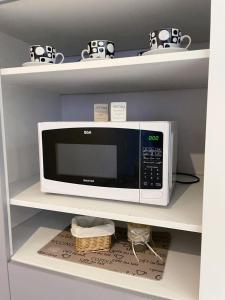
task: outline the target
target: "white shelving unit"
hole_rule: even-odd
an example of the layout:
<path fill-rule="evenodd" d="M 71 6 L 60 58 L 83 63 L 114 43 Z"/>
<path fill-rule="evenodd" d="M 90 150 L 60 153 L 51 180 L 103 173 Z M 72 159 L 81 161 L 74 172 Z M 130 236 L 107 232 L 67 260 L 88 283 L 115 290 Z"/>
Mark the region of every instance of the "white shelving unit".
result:
<path fill-rule="evenodd" d="M 22 67 L 6 69 L 2 69 L 1 72 L 3 82 L 9 84 L 15 84 L 21 87 L 29 87 L 57 92 L 62 94 L 81 93 L 92 93 L 125 92 L 149 90 L 187 89 L 194 88 L 202 88 L 207 87 L 209 55 L 209 50 L 204 50 L 186 51 L 177 53 L 161 54 L 138 57 L 133 57 L 121 58 L 97 61 L 92 62 L 88 61 L 58 65 L 27 67 Z"/>
<path fill-rule="evenodd" d="M 168 228 L 196 232 L 201 232 L 202 216 L 203 184 L 203 179 L 202 177 L 200 183 L 186 186 L 186 185 L 177 184 L 171 203 L 168 207 L 160 207 L 148 205 L 143 205 L 131 203 L 126 203 L 118 201 L 100 200 L 92 198 L 75 197 L 51 194 L 47 194 L 40 192 L 40 187 L 39 183 L 33 185 L 10 199 L 10 204 L 12 205 L 62 212 L 100 217 L 129 222 L 139 223 Z"/>
<path fill-rule="evenodd" d="M 3 87 L 3 106 L 5 113 L 6 134 L 6 146 L 5 151 L 8 156 L 9 176 L 14 176 L 12 161 L 16 161 L 17 169 L 23 171 L 16 176 L 20 179 L 30 177 L 24 181 L 19 180 L 9 184 L 9 205 L 13 215 L 20 219 L 19 225 L 13 228 L 11 236 L 12 250 L 11 262 L 16 263 L 21 263 L 35 267 L 81 278 L 144 294 L 146 296 L 153 296 L 176 300 L 197 300 L 199 287 L 200 257 L 200 236 L 202 228 L 203 176 L 200 183 L 188 186 L 177 184 L 170 205 L 166 207 L 162 207 L 88 198 L 76 197 L 41 193 L 39 183 L 34 184 L 35 178 L 28 176 L 31 172 L 25 168 L 20 157 L 25 159 L 32 167 L 34 171 L 38 172 L 38 166 L 34 164 L 36 157 L 36 144 L 37 122 L 56 118 L 60 118 L 60 111 L 62 104 L 59 100 L 59 94 L 84 93 L 106 93 L 161 90 L 176 90 L 202 88 L 207 86 L 208 74 L 209 50 L 197 50 L 177 53 L 163 54 L 139 57 L 132 57 L 101 61 L 71 63 L 60 65 L 10 68 L 1 70 L 1 75 Z M 165 228 L 172 232 L 172 243 L 170 248 L 164 276 L 160 282 L 151 281 L 77 264 L 68 263 L 39 255 L 37 251 L 71 221 L 71 214 L 77 214 L 108 218 L 119 221 L 140 223 Z M 11 129 L 10 119 L 13 114 L 17 124 L 17 136 Z M 26 217 L 27 209 L 32 209 L 32 213 Z M 34 209 L 42 211 L 34 216 Z M 25 213 L 20 214 L 19 209 L 26 209 Z M 24 154 L 20 156 L 22 146 Z M 30 151 L 32 143 L 34 151 Z M 23 107 L 28 114 L 24 114 Z"/>
<path fill-rule="evenodd" d="M 100 283 L 110 285 L 140 293 L 150 296 L 156 296 L 176 300 L 183 300 L 198 299 L 199 272 L 200 270 L 200 239 L 199 235 L 191 233 L 185 235 L 180 231 L 171 231 L 172 241 L 168 255 L 164 275 L 161 281 L 148 280 L 131 276 L 128 275 L 75 263 L 72 263 L 57 259 L 40 255 L 36 252 L 55 236 L 70 223 L 71 216 L 57 214 L 50 212 L 42 212 L 26 222 L 16 227 L 13 232 L 16 243 L 23 244 L 12 258 L 13 261 L 69 275 L 86 279 Z M 27 241 L 27 236 L 30 236 Z"/>
<path fill-rule="evenodd" d="M 0 262 L 3 254 L 5 258 L 4 275 L 0 269 L 0 276 L 9 278 L 10 287 L 4 296 L 4 300 L 48 300 L 50 294 L 55 300 L 70 299 L 76 295 L 86 300 L 97 298 L 100 293 L 93 293 L 93 286 L 107 286 L 109 290 L 121 295 L 115 299 L 184 300 L 223 300 L 225 294 L 222 290 L 223 282 L 215 279 L 213 273 L 224 279 L 224 268 L 215 266 L 214 261 L 223 262 L 224 242 L 215 233 L 217 228 L 223 228 L 224 186 L 223 162 L 215 164 L 215 149 L 224 149 L 223 133 L 224 101 L 222 95 L 224 84 L 220 79 L 224 68 L 222 51 L 224 30 L 217 20 L 225 7 L 213 0 L 186 1 L 174 0 L 169 1 L 155 0 L 148 1 L 118 0 L 112 1 L 103 7 L 101 0 L 83 2 L 70 0 L 65 5 L 58 1 L 49 0 L 48 9 L 44 0 L 31 4 L 25 1 L 16 1 L 0 7 L 0 23 L 2 30 L 20 40 L 0 36 L 0 64 L 12 66 L 0 70 L 0 114 L 1 118 L 0 159 L 1 170 L 0 175 L 0 237 L 3 241 L 4 250 L 0 249 Z M 93 103 L 116 101 L 128 101 L 128 120 L 147 119 L 177 120 L 179 126 L 181 141 L 178 158 L 179 171 L 199 172 L 201 179 L 200 183 L 188 186 L 177 184 L 171 203 L 168 207 L 161 207 L 87 198 L 40 193 L 38 176 L 32 177 L 39 172 L 37 138 L 37 123 L 44 121 L 69 121 L 76 110 L 76 120 L 91 119 Z M 151 281 L 84 265 L 71 263 L 40 255 L 36 252 L 69 223 L 73 214 L 104 217 L 120 221 L 147 224 L 172 232 L 172 240 L 167 259 L 164 276 L 161 281 Z M 162 28 L 164 24 L 177 24 L 184 34 L 190 34 L 193 41 L 191 50 L 175 53 L 117 58 L 109 60 L 77 62 L 58 65 L 47 65 L 32 67 L 21 67 L 22 63 L 28 59 L 24 53 L 33 43 L 47 44 L 51 42 L 45 37 L 51 37 L 52 45 L 69 56 L 79 54 L 89 41 L 98 36 L 104 36 L 116 42 L 116 50 L 125 51 L 120 56 L 126 56 L 128 50 L 136 51 L 147 46 L 148 33 L 153 29 Z M 81 288 L 75 291 L 72 285 L 82 279 L 85 286 L 84 290 L 90 289 L 91 299 Z M 208 140 L 205 159 L 204 154 L 205 134 Z M 41 278 L 46 278 L 46 289 L 42 289 Z M 213 253 L 214 245 L 218 246 L 218 258 Z M 211 40 L 209 35 L 211 11 L 212 15 Z M 2 39 L 8 43 L 2 52 Z M 26 275 L 26 280 L 21 279 L 21 269 Z M 73 282 L 69 285 L 66 278 L 72 278 Z M 52 283 L 53 289 L 48 287 L 48 280 Z M 207 100 L 207 87 L 211 91 Z M 111 300 L 110 295 L 107 290 L 107 299 Z"/>
<path fill-rule="evenodd" d="M 15 222 L 18 226 L 13 228 L 11 236 L 12 250 L 11 261 L 44 269 L 105 284 L 148 295 L 177 300 L 197 300 L 199 287 L 200 257 L 200 236 L 202 228 L 203 176 L 200 183 L 188 186 L 177 184 L 170 205 L 166 207 L 162 207 L 88 198 L 49 194 L 41 193 L 39 183 L 33 184 L 36 179 L 25 174 L 31 173 L 19 159 L 22 146 L 24 150 L 23 158 L 32 166 L 34 171 L 38 172 L 38 166 L 33 165 L 36 158 L 36 144 L 37 122 L 56 118 L 60 118 L 60 111 L 62 104 L 59 100 L 59 94 L 95 93 L 136 92 L 146 90 L 176 90 L 202 88 L 207 87 L 208 75 L 209 50 L 197 50 L 175 53 L 153 55 L 149 56 L 120 58 L 112 60 L 72 63 L 57 65 L 1 69 L 1 75 L 3 87 L 3 108 L 5 108 L 5 124 L 11 126 L 10 121 L 13 114 L 17 124 L 18 132 L 16 136 L 6 125 L 6 152 L 8 159 L 9 173 L 13 175 L 13 166 L 10 161 L 16 161 L 17 169 L 23 171 L 18 174 L 17 178 L 30 177 L 24 181 L 19 180 L 9 184 L 9 204 L 14 216 L 20 220 Z M 68 224 L 71 218 L 71 214 L 77 214 L 108 218 L 120 221 L 147 224 L 172 231 L 172 243 L 170 248 L 164 276 L 160 282 L 151 281 L 77 264 L 68 263 L 39 255 L 37 251 L 64 227 Z M 28 116 L 23 114 L 23 107 L 26 111 L 29 102 Z M 34 151 L 30 152 L 30 144 L 34 145 Z M 31 213 L 26 217 L 27 209 L 32 209 Z M 34 209 L 42 211 L 34 216 Z M 25 213 L 20 214 L 19 209 L 26 209 Z M 24 115 L 26 120 L 19 121 Z M 16 148 L 13 147 L 16 139 Z"/>

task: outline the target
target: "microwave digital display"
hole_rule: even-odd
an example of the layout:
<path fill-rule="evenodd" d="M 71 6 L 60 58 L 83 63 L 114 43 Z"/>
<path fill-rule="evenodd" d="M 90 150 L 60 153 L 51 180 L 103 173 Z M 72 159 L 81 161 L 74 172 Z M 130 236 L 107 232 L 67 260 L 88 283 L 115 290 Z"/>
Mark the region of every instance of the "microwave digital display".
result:
<path fill-rule="evenodd" d="M 56 171 L 58 175 L 64 175 L 88 177 L 97 178 L 108 178 L 117 179 L 117 145 L 105 145 L 83 144 L 72 144 L 56 143 Z"/>
<path fill-rule="evenodd" d="M 148 138 L 149 141 L 156 141 L 156 142 L 160 140 L 160 136 L 158 135 L 149 135 Z"/>

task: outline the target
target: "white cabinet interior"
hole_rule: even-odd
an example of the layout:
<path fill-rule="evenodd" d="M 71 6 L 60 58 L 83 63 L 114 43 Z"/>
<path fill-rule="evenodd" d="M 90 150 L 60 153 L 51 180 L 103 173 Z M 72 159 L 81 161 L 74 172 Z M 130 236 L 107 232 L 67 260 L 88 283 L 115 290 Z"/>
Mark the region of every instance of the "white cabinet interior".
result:
<path fill-rule="evenodd" d="M 115 59 L 111 61 L 70 63 L 63 65 L 5 69 L 1 69 L 2 91 L 2 118 L 3 148 L 5 155 L 5 167 L 11 250 L 11 258 L 13 262 L 18 262 L 65 274 L 83 278 L 145 294 L 175 300 L 197 300 L 199 287 L 200 251 L 202 224 L 203 178 L 200 184 L 185 189 L 179 188 L 175 191 L 176 198 L 169 208 L 155 208 L 150 206 L 145 210 L 143 206 L 133 208 L 131 204 L 105 202 L 105 208 L 101 210 L 96 201 L 87 200 L 82 207 L 81 200 L 74 198 L 74 203 L 65 197 L 51 195 L 43 196 L 32 184 L 37 181 L 39 171 L 37 139 L 37 123 L 41 121 L 64 120 L 93 120 L 93 103 L 109 103 L 113 101 L 128 101 L 128 120 L 177 120 L 179 131 L 179 143 L 178 170 L 204 175 L 204 150 L 206 126 L 207 92 L 209 50 L 204 50 L 204 46 L 209 43 L 209 26 L 210 0 L 192 1 L 181 2 L 174 0 L 167 4 L 157 0 L 145 1 L 141 4 L 137 1 L 112 1 L 101 13 L 101 23 L 97 10 L 90 9 L 91 5 L 88 0 L 85 13 L 88 21 L 82 28 L 82 21 L 74 17 L 74 4 L 82 17 L 84 14 L 82 1 L 69 1 L 71 11 L 66 6 L 62 9 L 59 2 L 52 3 L 52 13 L 56 16 L 51 19 L 45 5 L 38 5 L 25 0 L 4 6 L 0 10 L 0 24 L 3 30 L 32 45 L 37 37 L 40 43 L 49 43 L 48 35 L 52 37 L 51 43 L 70 56 L 77 55 L 96 34 L 104 35 L 118 43 L 118 49 L 124 51 L 140 48 L 146 48 L 149 30 L 161 27 L 163 22 L 169 24 L 175 20 L 177 24 L 182 24 L 183 32 L 192 35 L 196 51 L 150 56 Z M 71 216 L 68 212 L 111 217 L 118 220 L 140 222 L 171 229 L 174 236 L 164 279 L 159 282 L 146 282 L 111 272 L 98 271 L 81 265 L 75 267 L 71 264 L 55 263 L 53 259 L 39 257 L 35 250 L 40 247 L 69 222 Z M 23 10 L 25 4 L 33 20 L 32 25 Z M 18 67 L 27 56 L 20 55 L 20 59 L 14 63 Z M 95 0 L 95 7 L 101 6 L 102 1 Z M 13 20 L 7 16 L 14 13 L 18 16 Z M 104 24 L 110 24 L 108 33 Z M 69 42 L 65 43 L 65 32 Z M 91 31 L 87 30 L 93 24 Z M 20 47 L 24 46 L 18 41 Z M 29 30 L 23 30 L 29 26 Z M 156 14 L 160 17 L 155 19 Z"/>
<path fill-rule="evenodd" d="M 202 176 L 204 172 L 204 145 L 207 99 L 207 92 L 206 88 L 190 89 L 182 89 L 142 92 L 63 95 L 47 90 L 42 90 L 36 86 L 34 79 L 27 87 L 20 74 L 13 75 L 13 79 L 7 72 L 13 72 L 18 69 L 3 70 L 2 80 L 3 84 L 3 104 L 9 188 L 12 222 L 15 226 L 13 230 L 12 241 L 12 261 L 19 262 L 52 270 L 66 274 L 83 277 L 88 273 L 91 280 L 101 281 L 105 274 L 88 272 L 85 267 L 76 268 L 76 273 L 69 271 L 70 264 L 57 269 L 55 262 L 47 264 L 45 257 L 43 262 L 32 245 L 39 240 L 39 232 L 44 239 L 38 242 L 37 248 L 50 238 L 48 226 L 42 231 L 31 232 L 32 224 L 36 230 L 41 227 L 40 220 L 49 218 L 48 213 L 43 213 L 31 216 L 36 212 L 32 209 L 41 209 L 106 217 L 110 217 L 118 220 L 140 222 L 158 226 L 183 230 L 174 237 L 175 249 L 175 255 L 171 250 L 171 262 L 168 266 L 168 273 L 161 283 L 155 287 L 153 283 L 145 285 L 144 281 L 140 281 L 133 290 L 130 279 L 122 280 L 124 284 L 123 288 L 129 289 L 147 294 L 175 299 L 197 299 L 200 263 L 199 249 L 200 245 L 200 239 L 195 239 L 196 234 L 187 232 L 201 232 L 202 206 L 202 184 L 195 185 L 187 189 L 182 186 L 176 190 L 175 199 L 169 208 L 160 208 L 137 206 L 127 203 L 118 203 L 105 201 L 105 205 L 95 200 L 70 199 L 69 197 L 57 197 L 53 195 L 41 195 L 37 186 L 26 189 L 38 174 L 37 122 L 55 120 L 93 120 L 93 105 L 97 102 L 106 102 L 123 100 L 128 102 L 128 120 L 174 120 L 178 121 L 180 144 L 178 166 L 179 170 L 197 173 Z M 178 278 L 184 278 L 182 271 L 173 274 L 173 265 L 179 266 L 179 261 L 188 263 L 189 280 L 180 280 L 178 284 Z M 118 276 L 109 271 L 112 285 L 117 286 Z M 176 282 L 176 290 L 170 294 L 169 281 Z M 190 237 L 187 248 L 181 238 L 182 235 L 186 241 Z M 61 216 L 53 212 L 55 218 L 62 222 Z M 29 69 L 20 68 L 21 71 L 29 75 Z M 181 263 L 180 268 L 185 271 L 187 267 Z M 204 74 L 207 78 L 207 68 Z M 190 250 L 194 255 L 189 256 Z M 37 75 L 41 78 L 41 72 Z M 110 284 L 109 280 L 104 282 Z M 18 75 L 18 82 L 15 80 Z M 26 221 L 20 224 L 22 220 Z M 30 212 L 28 208 L 32 208 Z M 67 225 L 66 221 L 63 225 Z"/>

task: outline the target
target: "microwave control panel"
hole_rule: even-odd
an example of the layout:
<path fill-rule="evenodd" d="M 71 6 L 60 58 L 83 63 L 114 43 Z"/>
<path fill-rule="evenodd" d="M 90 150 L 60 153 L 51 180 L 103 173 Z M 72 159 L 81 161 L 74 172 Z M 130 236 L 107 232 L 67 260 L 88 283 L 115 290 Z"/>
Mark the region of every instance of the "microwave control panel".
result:
<path fill-rule="evenodd" d="M 161 189 L 163 186 L 163 133 L 161 132 L 141 130 L 141 189 Z"/>

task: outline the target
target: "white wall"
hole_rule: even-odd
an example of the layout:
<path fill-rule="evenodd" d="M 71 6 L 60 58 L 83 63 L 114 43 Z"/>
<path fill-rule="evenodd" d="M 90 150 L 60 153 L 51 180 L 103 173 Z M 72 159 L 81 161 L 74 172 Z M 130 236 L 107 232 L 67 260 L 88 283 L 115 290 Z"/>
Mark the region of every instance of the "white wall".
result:
<path fill-rule="evenodd" d="M 4 100 L 3 103 L 4 117 L 5 136 L 2 138 L 6 140 L 7 156 L 7 170 L 9 183 L 15 183 L 32 178 L 33 175 L 37 175 L 39 172 L 37 131 L 37 121 L 59 120 L 61 116 L 61 111 L 60 102 L 58 96 L 40 91 L 36 92 L 28 89 L 20 89 L 14 86 L 6 86 L 3 81 L 3 89 L 2 91 Z M 10 67 L 21 66 L 22 63 L 29 60 L 29 45 L 17 39 L 0 32 L 0 67 Z M 11 224 L 12 228 L 38 212 L 38 210 L 12 206 L 8 213 L 11 215 Z M 23 181 L 21 186 L 24 186 Z M 8 194 L 5 196 L 8 198 Z"/>
<path fill-rule="evenodd" d="M 4 151 L 2 145 L 2 137 L 0 137 L 0 194 L 0 241 L 1 239 L 0 248 L 0 298 L 3 300 L 10 300 L 10 294 L 9 287 L 8 274 L 7 261 L 9 257 L 9 239 L 8 222 L 7 199 L 6 181 L 4 169 Z M 0 32 L 0 67 L 7 67 L 16 66 L 27 60 L 27 55 L 26 50 L 28 45 L 16 39 L 4 34 Z M 2 102 L 1 83 L 0 84 L 0 103 Z M 2 108 L 1 110 L 1 120 L 2 122 Z M 1 130 L 4 125 L 1 123 Z"/>
<path fill-rule="evenodd" d="M 93 115 L 94 103 L 109 103 L 113 101 L 128 101 L 128 120 L 131 121 L 141 120 L 145 121 L 154 120 L 173 120 L 177 121 L 179 135 L 178 146 L 178 170 L 181 171 L 203 174 L 204 170 L 204 154 L 205 132 L 206 115 L 207 93 L 207 89 L 197 89 L 193 90 L 157 91 L 152 92 L 111 94 L 68 95 L 61 96 L 62 104 L 62 119 L 68 121 L 72 120 L 79 121 L 93 121 Z"/>
<path fill-rule="evenodd" d="M 39 173 L 38 144 L 38 139 L 37 122 L 46 121 L 60 120 L 61 116 L 61 108 L 58 95 L 37 90 L 25 88 L 20 88 L 13 86 L 8 86 L 4 85 L 3 92 L 3 105 L 5 128 L 7 151 L 8 171 L 9 183 L 26 180 Z"/>
<path fill-rule="evenodd" d="M 22 42 L 22 41 L 0 32 L 0 68 L 12 67 L 19 66 L 24 62 L 28 61 L 29 59 L 29 45 L 26 43 Z"/>
<path fill-rule="evenodd" d="M 8 86 L 4 85 L 3 92 L 3 108 L 4 114 L 5 136 L 7 155 L 7 167 L 10 190 L 10 194 L 19 189 L 19 186 L 27 187 L 26 184 L 28 185 L 32 184 L 32 178 L 39 174 L 38 140 L 37 122 L 46 121 L 60 120 L 61 116 L 61 103 L 58 95 L 40 91 L 31 90 L 27 88 L 20 88 L 13 86 Z M 11 206 L 11 216 L 12 228 L 38 212 L 39 210 L 23 208 Z"/>

